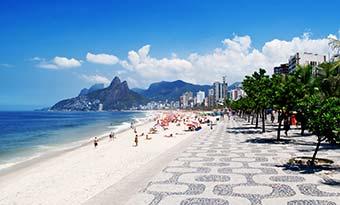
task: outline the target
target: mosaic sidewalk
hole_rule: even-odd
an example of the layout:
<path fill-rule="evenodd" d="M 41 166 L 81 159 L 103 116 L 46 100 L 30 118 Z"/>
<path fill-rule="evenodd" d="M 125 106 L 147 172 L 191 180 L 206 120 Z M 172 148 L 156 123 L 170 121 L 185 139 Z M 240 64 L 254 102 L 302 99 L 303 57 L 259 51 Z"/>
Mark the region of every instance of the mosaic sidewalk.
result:
<path fill-rule="evenodd" d="M 304 155 L 309 157 L 314 149 L 313 142 L 313 137 L 304 137 L 299 144 L 278 144 L 256 143 L 256 139 L 261 139 L 275 135 L 274 133 L 261 134 L 252 129 L 242 121 L 231 120 L 219 124 L 211 132 L 203 132 L 197 135 L 197 139 L 182 153 L 149 182 L 147 186 L 129 200 L 128 204 L 138 204 L 163 205 L 167 204 L 196 205 L 201 205 L 205 204 L 214 205 L 240 204 L 245 205 L 271 204 L 304 205 L 340 205 L 340 183 L 330 184 L 325 183 L 325 173 L 304 174 L 287 168 L 283 166 L 291 157 Z M 340 160 L 340 150 L 329 150 L 320 152 L 318 157 L 323 157 Z M 339 176 L 339 171 L 335 171 L 334 175 Z"/>

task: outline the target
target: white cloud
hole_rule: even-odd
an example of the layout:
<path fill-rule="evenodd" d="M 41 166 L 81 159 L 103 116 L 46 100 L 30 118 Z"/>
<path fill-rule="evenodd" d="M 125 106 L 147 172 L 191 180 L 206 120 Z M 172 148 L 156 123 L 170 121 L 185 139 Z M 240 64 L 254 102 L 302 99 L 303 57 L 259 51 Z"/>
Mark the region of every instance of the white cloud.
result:
<path fill-rule="evenodd" d="M 174 56 L 171 58 L 165 58 L 159 59 L 149 56 L 150 49 L 150 45 L 145 45 L 137 51 L 128 51 L 128 60 L 121 61 L 120 64 L 125 68 L 140 75 L 144 78 L 148 79 L 152 79 L 156 78 L 160 79 L 162 78 L 173 79 L 177 76 L 179 72 L 181 72 L 192 69 L 192 63 L 187 60 L 178 58 Z"/>
<path fill-rule="evenodd" d="M 108 85 L 110 82 L 110 80 L 104 76 L 98 75 L 99 74 L 92 75 L 88 75 L 82 74 L 80 77 L 84 80 L 91 83 L 102 83 L 106 85 Z"/>
<path fill-rule="evenodd" d="M 15 67 L 14 66 L 14 65 L 6 63 L 2 63 L 1 65 L 0 63 L 0 67 L 9 68 Z"/>
<path fill-rule="evenodd" d="M 279 62 L 284 62 L 293 54 L 297 52 L 303 52 L 303 51 L 316 53 L 318 54 L 327 55 L 329 48 L 328 44 L 329 42 L 328 38 L 316 39 L 311 39 L 310 34 L 306 33 L 301 37 L 294 37 L 291 41 L 287 41 L 275 39 L 271 41 L 266 43 L 262 48 L 262 52 L 267 58 L 268 62 L 272 63 Z"/>
<path fill-rule="evenodd" d="M 59 69 L 55 64 L 44 62 L 39 62 L 41 63 L 37 64 L 37 67 L 48 69 L 56 69 L 54 70 Z"/>
<path fill-rule="evenodd" d="M 55 56 L 52 60 L 48 61 L 46 59 L 38 57 L 35 57 L 30 60 L 35 61 L 37 61 L 38 62 L 37 67 L 48 69 L 66 69 L 70 68 L 79 67 L 81 66 L 81 61 L 74 58 L 70 58 Z"/>
<path fill-rule="evenodd" d="M 36 57 L 31 58 L 30 60 L 33 61 L 43 61 L 44 59 L 36 56 Z"/>
<path fill-rule="evenodd" d="M 81 62 L 80 61 L 73 58 L 69 59 L 65 57 L 62 57 L 56 56 L 53 61 L 56 66 L 60 68 L 68 68 L 77 67 L 81 66 Z"/>
<path fill-rule="evenodd" d="M 312 39 L 310 33 L 306 33 L 299 37 L 295 37 L 290 40 L 286 40 L 274 39 L 267 42 L 259 49 L 252 47 L 252 41 L 251 37 L 247 35 L 224 39 L 221 48 L 217 48 L 210 52 L 202 54 L 192 53 L 187 58 L 180 58 L 176 55 L 173 55 L 169 58 L 155 58 L 150 55 L 150 45 L 145 45 L 137 51 L 128 51 L 127 60 L 121 60 L 120 64 L 129 71 L 129 82 L 144 87 L 149 83 L 162 80 L 173 80 L 180 79 L 195 83 L 201 83 L 210 84 L 217 80 L 221 80 L 222 76 L 226 75 L 229 83 L 240 81 L 247 75 L 252 73 L 259 68 L 265 68 L 271 75 L 274 66 L 287 62 L 290 56 L 297 52 L 310 52 L 327 55 L 329 51 L 328 38 L 324 38 Z"/>
<path fill-rule="evenodd" d="M 259 68 L 265 68 L 271 75 L 274 66 L 287 62 L 290 56 L 297 52 L 310 52 L 327 55 L 329 51 L 329 37 L 337 38 L 335 35 L 331 34 L 323 38 L 312 38 L 310 33 L 306 33 L 301 36 L 293 38 L 289 40 L 273 39 L 264 43 L 262 47 L 254 48 L 252 44 L 252 40 L 249 35 L 241 36 L 236 35 L 231 38 L 227 38 L 221 41 L 221 46 L 205 53 L 192 53 L 185 57 L 180 57 L 174 53 L 168 57 L 158 58 L 150 55 L 151 45 L 146 45 L 137 50 L 132 50 L 128 52 L 126 58 L 120 59 L 114 55 L 104 54 L 97 54 L 87 53 L 86 58 L 88 62 L 111 65 L 118 64 L 123 67 L 125 72 L 118 70 L 117 74 L 126 79 L 135 86 L 144 87 L 155 81 L 168 80 L 175 80 L 179 79 L 194 83 L 205 84 L 210 84 L 226 75 L 229 83 L 242 80 L 245 75 L 249 75 Z M 73 58 L 69 59 L 64 57 L 56 57 L 49 61 L 35 56 L 32 60 L 36 62 L 39 67 L 51 69 L 63 69 L 80 66 L 82 62 Z M 103 81 L 108 82 L 108 80 L 102 76 L 97 75 L 84 77 L 89 81 Z"/>
<path fill-rule="evenodd" d="M 94 63 L 100 64 L 113 65 L 118 63 L 119 61 L 118 57 L 114 56 L 115 55 L 103 54 L 97 54 L 87 53 L 86 57 L 87 61 Z"/>

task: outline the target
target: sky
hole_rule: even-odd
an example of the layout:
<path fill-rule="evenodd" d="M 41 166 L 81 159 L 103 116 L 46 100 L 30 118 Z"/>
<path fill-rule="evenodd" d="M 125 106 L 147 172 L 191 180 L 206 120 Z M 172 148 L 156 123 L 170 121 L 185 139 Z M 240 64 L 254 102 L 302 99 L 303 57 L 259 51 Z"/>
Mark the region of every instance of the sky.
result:
<path fill-rule="evenodd" d="M 15 0 L 2 0 L 0 6 L 0 109 L 29 109 L 50 106 L 62 99 L 77 96 L 82 88 L 88 87 L 96 83 L 109 84 L 115 75 L 128 82 L 130 88 L 147 88 L 150 83 L 161 81 L 183 80 L 188 82 L 200 84 L 210 84 L 226 75 L 228 83 L 242 80 L 244 76 L 252 73 L 260 67 L 264 68 L 271 74 L 274 66 L 287 62 L 290 55 L 300 51 L 313 52 L 329 56 L 328 37 L 338 38 L 340 31 L 340 1 L 310 1 L 305 0 L 255 1 L 242 0 L 238 1 L 216 0 L 113 0 L 109 1 L 63 0 L 54 1 L 32 0 L 23 1 Z"/>

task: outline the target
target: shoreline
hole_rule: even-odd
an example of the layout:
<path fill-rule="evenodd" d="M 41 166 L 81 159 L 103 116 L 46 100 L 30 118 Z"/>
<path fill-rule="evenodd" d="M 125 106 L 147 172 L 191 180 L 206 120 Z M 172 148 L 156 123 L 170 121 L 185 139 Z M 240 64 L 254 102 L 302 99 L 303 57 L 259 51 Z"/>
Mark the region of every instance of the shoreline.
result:
<path fill-rule="evenodd" d="M 108 135 L 102 135 L 99 141 L 99 146 L 95 149 L 90 141 L 80 146 L 48 154 L 38 158 L 20 164 L 0 174 L 0 204 L 16 203 L 21 204 L 76 204 L 83 203 L 137 170 L 183 141 L 193 136 L 197 132 L 184 132 L 185 125 L 178 126 L 171 122 L 167 130 L 160 129 L 158 133 L 150 136 L 152 140 L 145 139 L 145 136 L 141 137 L 137 148 L 133 144 L 134 133 L 132 129 L 128 128 L 121 131 L 113 141 L 109 140 Z M 134 126 L 138 129 L 138 134 L 144 133 L 148 133 L 149 129 L 154 126 L 155 121 L 151 120 L 156 115 L 161 113 L 155 113 Z M 172 133 L 174 137 L 165 137 Z M 190 113 L 184 113 L 185 116 Z"/>
<path fill-rule="evenodd" d="M 89 138 L 86 138 L 63 144 L 59 144 L 54 147 L 54 149 L 44 151 L 35 155 L 27 157 L 23 157 L 23 159 L 17 161 L 5 163 L 6 164 L 13 164 L 6 167 L 0 169 L 0 178 L 12 172 L 20 170 L 25 168 L 36 163 L 41 162 L 60 155 L 64 153 L 70 152 L 93 143 L 93 137 L 97 137 L 100 142 L 102 140 L 112 132 L 101 132 Z M 151 118 L 155 116 L 154 111 L 142 111 L 147 114 L 143 117 L 136 119 L 142 119 L 139 124 L 135 125 L 137 127 L 147 123 Z M 122 133 L 130 129 L 130 127 L 124 128 L 120 129 L 120 127 L 126 123 L 131 123 L 127 121 L 116 126 L 114 130 L 115 135 Z M 132 118 L 133 121 L 136 118 Z M 121 130 L 116 131 L 116 129 Z"/>

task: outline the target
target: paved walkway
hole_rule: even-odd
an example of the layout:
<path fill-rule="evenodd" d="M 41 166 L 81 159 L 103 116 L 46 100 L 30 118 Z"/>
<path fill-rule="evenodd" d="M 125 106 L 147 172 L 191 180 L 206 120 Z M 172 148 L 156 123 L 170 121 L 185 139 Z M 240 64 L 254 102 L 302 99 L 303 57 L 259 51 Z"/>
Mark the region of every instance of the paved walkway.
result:
<path fill-rule="evenodd" d="M 263 135 L 252 128 L 243 121 L 237 120 L 232 120 L 220 124 L 208 134 L 205 132 L 198 135 L 196 140 L 181 153 L 157 175 L 137 194 L 131 197 L 127 204 L 149 204 L 153 205 L 176 204 L 187 205 L 191 204 L 200 205 L 206 204 L 217 205 L 240 204 L 244 205 L 251 204 L 264 204 L 315 205 L 331 205 L 340 204 L 340 191 L 339 170 L 313 173 L 307 173 L 302 170 L 294 170 L 283 165 L 293 156 L 311 156 L 314 147 L 313 143 L 315 138 L 311 137 L 294 137 L 292 141 L 279 144 L 273 143 L 269 140 L 276 134 L 271 131 Z M 340 149 L 327 150 L 321 150 L 317 157 L 325 157 L 340 161 Z"/>

